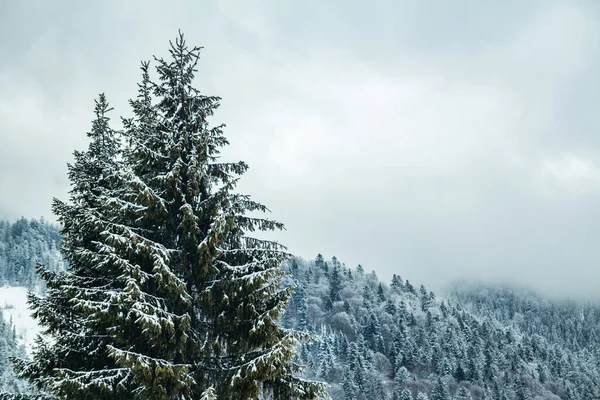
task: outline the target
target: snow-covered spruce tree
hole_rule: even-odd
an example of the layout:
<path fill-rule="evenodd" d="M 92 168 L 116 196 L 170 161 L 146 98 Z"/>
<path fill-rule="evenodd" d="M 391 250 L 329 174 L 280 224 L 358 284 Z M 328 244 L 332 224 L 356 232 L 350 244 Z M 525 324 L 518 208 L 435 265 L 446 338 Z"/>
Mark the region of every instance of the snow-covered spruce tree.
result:
<path fill-rule="evenodd" d="M 248 237 L 249 232 L 284 228 L 279 222 L 248 215 L 268 211 L 264 206 L 234 192 L 236 182 L 247 169 L 246 163 L 220 163 L 219 150 L 228 143 L 220 126 L 210 127 L 207 120 L 218 106 L 219 98 L 202 95 L 192 84 L 201 48 L 188 49 L 182 35 L 171 46 L 169 60 L 157 59 L 158 82 L 151 81 L 148 62 L 142 64 L 143 75 L 137 98 L 131 101 L 134 117 L 124 121 L 126 142 L 121 161 L 75 164 L 70 173 L 73 188 L 70 205 L 56 201 L 54 209 L 64 225 L 65 242 L 63 252 L 72 268 L 62 276 L 45 273 L 49 289 L 46 299 L 31 299 L 38 318 L 53 340 L 39 342 L 33 362 L 18 362 L 19 372 L 56 397 L 74 399 L 146 399 L 161 400 L 202 398 L 209 399 L 312 399 L 326 395 L 324 385 L 296 377 L 301 367 L 292 362 L 296 344 L 307 337 L 302 333 L 283 329 L 277 322 L 291 295 L 291 288 L 283 285 L 280 264 L 289 256 L 277 242 Z M 107 149 L 93 139 L 83 162 Z M 91 175 L 86 169 L 93 164 L 102 168 Z M 77 334 L 81 339 L 70 341 Z"/>
<path fill-rule="evenodd" d="M 140 212 L 135 220 L 140 228 L 148 231 L 148 239 L 162 244 L 169 254 L 166 265 L 185 285 L 185 294 L 190 296 L 188 340 L 180 355 L 190 366 L 194 393 L 200 393 L 212 387 L 219 399 L 246 399 L 262 397 L 312 399 L 325 394 L 324 385 L 294 377 L 301 367 L 292 363 L 295 345 L 306 335 L 283 329 L 277 321 L 292 294 L 291 287 L 282 287 L 283 272 L 279 266 L 288 256 L 284 247 L 275 242 L 247 236 L 249 232 L 282 229 L 283 225 L 275 221 L 248 215 L 252 213 L 268 211 L 266 207 L 234 191 L 238 179 L 247 169 L 245 162 L 227 163 L 220 161 L 220 149 L 229 143 L 223 134 L 223 125 L 210 127 L 207 120 L 219 105 L 219 98 L 204 95 L 192 85 L 201 48 L 188 48 L 182 35 L 171 46 L 169 60 L 157 59 L 158 83 L 147 83 L 153 89 L 142 107 L 134 107 L 135 117 L 126 124 L 132 147 L 127 159 L 136 176 L 154 195 L 141 197 L 152 213 Z M 156 101 L 150 106 L 151 97 Z"/>
<path fill-rule="evenodd" d="M 47 335 L 51 337 L 51 341 L 38 338 L 32 361 L 20 359 L 14 360 L 16 370 L 19 376 L 27 379 L 40 389 L 61 396 L 71 398 L 86 398 L 92 395 L 98 399 L 115 398 L 114 393 L 106 388 L 112 383 L 122 380 L 124 375 L 108 356 L 106 345 L 114 341 L 112 337 L 89 323 L 90 315 L 77 308 L 73 298 L 83 290 L 95 291 L 109 284 L 110 277 L 103 274 L 102 260 L 98 258 L 99 244 L 103 232 L 107 230 L 112 214 L 107 207 L 106 197 L 112 196 L 113 186 L 112 174 L 117 169 L 120 146 L 117 132 L 110 127 L 108 114 L 112 109 L 102 93 L 95 104 L 95 118 L 88 136 L 91 140 L 87 151 L 74 151 L 74 163 L 68 167 L 71 184 L 70 203 L 54 199 L 53 210 L 63 225 L 62 253 L 71 266 L 68 271 L 57 273 L 39 265 L 39 271 L 46 285 L 47 295 L 41 299 L 30 292 L 29 299 L 30 307 Z"/>

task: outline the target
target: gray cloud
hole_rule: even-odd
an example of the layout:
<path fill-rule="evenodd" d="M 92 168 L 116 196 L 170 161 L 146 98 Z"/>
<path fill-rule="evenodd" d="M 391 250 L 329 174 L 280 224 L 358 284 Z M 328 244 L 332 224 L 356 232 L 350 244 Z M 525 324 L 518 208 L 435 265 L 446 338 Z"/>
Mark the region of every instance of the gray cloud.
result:
<path fill-rule="evenodd" d="M 206 46 L 197 81 L 203 91 L 224 97 L 214 122 L 225 122 L 232 145 L 224 155 L 247 160 L 252 167 L 240 188 L 267 204 L 289 229 L 279 237 L 292 251 L 311 258 L 318 252 L 334 255 L 352 265 L 361 263 L 387 280 L 393 272 L 433 288 L 462 277 L 515 281 L 557 295 L 597 296 L 600 258 L 596 241 L 600 235 L 600 161 L 597 111 L 600 107 L 600 22 L 600 4 L 594 1 L 462 2 L 380 1 L 375 6 L 362 2 L 285 2 L 271 1 L 220 1 L 205 8 L 194 2 L 112 1 L 95 4 L 68 0 L 51 6 L 48 2 L 4 3 L 0 6 L 0 171 L 0 214 L 13 218 L 20 215 L 52 217 L 49 210 L 51 197 L 66 197 L 66 164 L 73 149 L 84 147 L 95 95 L 103 90 L 118 109 L 113 118 L 128 114 L 127 99 L 135 94 L 139 62 L 165 53 L 167 43 L 181 27 L 192 43 Z"/>

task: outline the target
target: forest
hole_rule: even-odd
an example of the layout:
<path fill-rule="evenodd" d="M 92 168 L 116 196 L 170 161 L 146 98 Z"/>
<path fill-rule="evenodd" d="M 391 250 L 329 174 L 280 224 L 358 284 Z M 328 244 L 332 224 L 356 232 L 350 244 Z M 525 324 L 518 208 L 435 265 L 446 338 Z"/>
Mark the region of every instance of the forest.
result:
<path fill-rule="evenodd" d="M 335 256 L 328 259 L 319 254 L 312 261 L 293 256 L 281 265 L 287 274 L 283 285 L 292 285 L 295 290 L 280 320 L 283 326 L 311 334 L 313 342 L 298 345 L 295 361 L 307 367 L 302 376 L 327 383 L 329 393 L 334 400 L 369 399 L 385 400 L 426 399 L 442 400 L 461 399 L 595 399 L 598 395 L 600 376 L 600 306 L 593 303 L 551 300 L 525 289 L 503 286 L 463 285 L 450 287 L 446 292 L 436 295 L 423 284 L 413 283 L 396 274 L 390 283 L 381 282 L 374 271 L 368 272 L 361 266 L 348 267 Z M 13 223 L 1 221 L 2 277 L 19 270 L 21 278 L 6 281 L 7 285 L 25 286 L 41 293 L 43 280 L 35 278 L 33 285 L 30 279 L 36 276 L 35 260 L 45 260 L 59 269 L 67 267 L 56 250 L 60 245 L 59 227 L 42 221 L 21 219 Z M 11 357 L 26 357 L 8 321 L 0 325 L 1 335 L 0 387 L 7 399 L 10 393 L 25 395 L 36 392 L 25 381 L 16 379 L 10 361 Z"/>
<path fill-rule="evenodd" d="M 5 220 L 0 220 L 0 285 L 23 286 L 33 290 L 40 281 L 37 276 L 36 267 L 37 261 L 54 271 L 63 270 L 65 265 L 59 252 L 60 244 L 60 234 L 57 226 L 48 223 L 42 219 L 38 220 L 22 218 L 12 224 Z"/>

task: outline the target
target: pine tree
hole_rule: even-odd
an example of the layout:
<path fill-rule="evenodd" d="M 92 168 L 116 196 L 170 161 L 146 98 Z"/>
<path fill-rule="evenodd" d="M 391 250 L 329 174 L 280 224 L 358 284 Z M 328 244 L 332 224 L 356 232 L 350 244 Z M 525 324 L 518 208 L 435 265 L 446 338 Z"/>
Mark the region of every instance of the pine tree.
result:
<path fill-rule="evenodd" d="M 466 378 L 466 374 L 464 369 L 460 363 L 459 363 L 454 373 L 454 377 L 457 382 L 460 382 L 465 380 Z"/>
<path fill-rule="evenodd" d="M 396 306 L 393 301 L 392 299 L 388 299 L 385 306 L 385 310 L 387 313 L 391 315 L 395 315 L 397 310 Z"/>
<path fill-rule="evenodd" d="M 229 143 L 223 135 L 223 125 L 210 127 L 207 120 L 219 105 L 219 98 L 202 95 L 192 84 L 201 48 L 189 49 L 181 35 L 170 50 L 171 60 L 157 59 L 159 83 L 151 85 L 157 102 L 150 112 L 134 109 L 136 117 L 127 124 L 130 137 L 139 144 L 132 153 L 131 163 L 136 174 L 158 196 L 148 205 L 152 212 L 145 212 L 136 219 L 141 229 L 154 229 L 155 234 L 149 239 L 162 243 L 166 249 L 176 249 L 171 258 L 172 270 L 185 286 L 181 289 L 190 294 L 189 331 L 182 352 L 192 365 L 191 374 L 198 389 L 214 388 L 220 400 L 254 398 L 262 392 L 270 393 L 277 398 L 313 398 L 324 393 L 322 385 L 293 377 L 300 369 L 291 362 L 297 342 L 307 337 L 296 332 L 283 330 L 277 321 L 291 296 L 291 287 L 281 287 L 283 272 L 279 265 L 288 257 L 284 247 L 275 242 L 248 236 L 251 232 L 284 229 L 279 222 L 246 215 L 252 213 L 268 211 L 266 207 L 234 191 L 238 179 L 247 169 L 245 162 L 225 163 L 219 160 L 220 149 Z M 147 150 L 159 149 L 158 157 Z M 145 144 L 152 136 L 157 138 L 149 144 Z"/>
<path fill-rule="evenodd" d="M 369 286 L 364 286 L 363 289 L 363 307 L 367 308 L 369 310 L 373 308 L 374 304 L 373 294 L 371 288 L 370 290 Z"/>
<path fill-rule="evenodd" d="M 334 367 L 335 363 L 335 357 L 333 353 L 333 349 L 331 347 L 328 340 L 323 340 L 319 346 L 318 359 L 318 372 L 321 377 L 327 378 L 331 372 Z"/>
<path fill-rule="evenodd" d="M 343 308 L 345 312 L 349 314 L 351 312 L 351 308 L 350 303 L 346 300 L 344 300 L 343 304 Z"/>
<path fill-rule="evenodd" d="M 131 101 L 134 117 L 124 121 L 127 144 L 122 162 L 109 170 L 112 174 L 107 184 L 82 190 L 82 199 L 72 198 L 75 210 L 57 204 L 55 212 L 66 220 L 71 233 L 83 227 L 92 247 L 82 249 L 69 243 L 63 249 L 72 266 L 67 278 L 48 275 L 49 295 L 37 308 L 41 322 L 60 344 L 71 346 L 67 337 L 81 333 L 92 342 L 83 348 L 91 352 L 77 361 L 69 353 L 64 361 L 54 354 L 59 345 L 40 343 L 33 362 L 20 364 L 21 373 L 59 397 L 105 399 L 181 399 L 188 398 L 249 399 L 264 395 L 280 399 L 311 399 L 325 395 L 324 385 L 295 377 L 301 368 L 292 362 L 295 345 L 308 336 L 281 328 L 278 321 L 291 295 L 291 287 L 282 285 L 284 272 L 279 266 L 288 256 L 284 247 L 275 242 L 248 236 L 252 231 L 268 231 L 284 228 L 278 222 L 246 214 L 269 211 L 264 206 L 234 191 L 238 179 L 247 169 L 246 163 L 220 163 L 219 152 L 228 142 L 223 135 L 223 125 L 210 127 L 207 120 L 218 106 L 220 98 L 203 95 L 192 85 L 201 48 L 189 49 L 181 34 L 171 47 L 169 60 L 157 59 L 158 83 L 150 81 L 148 63 L 142 63 L 143 76 L 137 99 Z M 63 308 L 52 316 L 47 305 L 58 304 Z M 72 329 L 64 326 L 72 315 L 75 322 Z M 76 176 L 71 178 L 77 188 L 81 179 Z M 74 242 L 81 239 L 73 233 Z"/>
<path fill-rule="evenodd" d="M 299 286 L 296 290 L 296 294 L 298 303 L 297 320 L 297 330 L 302 331 L 309 331 L 308 318 L 308 301 L 306 293 L 303 286 Z"/>
<path fill-rule="evenodd" d="M 395 274 L 393 274 L 391 285 L 392 289 L 393 289 L 399 292 L 400 291 L 403 289 L 403 281 L 401 277 Z"/>
<path fill-rule="evenodd" d="M 16 370 L 20 376 L 28 379 L 36 386 L 60 396 L 82 398 L 92 393 L 99 399 L 112 397 L 106 386 L 119 386 L 112 395 L 119 395 L 128 389 L 126 374 L 109 356 L 106 346 L 115 341 L 114 337 L 94 331 L 94 316 L 86 314 L 77 303 L 80 295 L 107 284 L 109 280 L 104 274 L 105 257 L 98 253 L 104 234 L 110 230 L 113 213 L 109 208 L 108 199 L 112 197 L 114 188 L 113 173 L 118 166 L 117 158 L 120 148 L 117 133 L 110 128 L 108 114 L 112 109 L 102 93 L 95 105 L 95 118 L 88 136 L 91 140 L 87 151 L 74 153 L 75 163 L 69 166 L 69 177 L 71 181 L 70 204 L 54 199 L 53 210 L 63 225 L 62 233 L 63 237 L 62 246 L 63 254 L 71 267 L 68 271 L 56 273 L 44 267 L 39 268 L 47 289 L 47 296 L 43 298 L 30 294 L 29 301 L 34 315 L 54 340 L 54 344 L 40 339 L 32 361 L 16 360 Z"/>
<path fill-rule="evenodd" d="M 448 309 L 444 301 L 442 301 L 440 305 L 440 311 L 441 311 L 444 318 L 447 318 L 448 314 Z"/>
<path fill-rule="evenodd" d="M 350 358 L 349 367 L 353 374 L 353 383 L 356 388 L 360 391 L 365 391 L 367 380 L 366 382 L 365 372 L 366 362 L 359 346 L 356 342 L 352 342 L 350 346 L 349 353 L 349 360 Z"/>
<path fill-rule="evenodd" d="M 340 295 L 341 285 L 342 279 L 341 279 L 339 263 L 334 263 L 334 265 L 330 277 L 330 288 L 329 295 L 331 302 L 333 302 L 341 300 Z"/>
<path fill-rule="evenodd" d="M 314 262 L 316 269 L 325 273 L 327 271 L 328 267 L 325 261 L 323 256 L 319 253 L 316 257 Z"/>
<path fill-rule="evenodd" d="M 431 307 L 432 301 L 429 294 L 426 289 L 424 285 L 420 285 L 420 294 L 421 308 L 423 312 L 425 312 Z"/>
<path fill-rule="evenodd" d="M 408 279 L 407 279 L 405 283 L 404 288 L 408 293 L 411 293 L 415 295 L 417 294 L 416 290 L 412 284 L 410 283 Z"/>
<path fill-rule="evenodd" d="M 378 303 L 382 303 L 386 301 L 385 293 L 383 287 L 381 283 L 379 283 L 377 291 L 377 297 Z"/>
<path fill-rule="evenodd" d="M 344 395 L 344 400 L 355 400 L 356 398 L 355 394 L 356 388 L 351 372 L 350 368 L 346 368 L 343 375 L 342 387 Z"/>
<path fill-rule="evenodd" d="M 363 333 L 364 338 L 368 345 L 371 350 L 376 351 L 383 352 L 383 344 L 384 346 L 382 335 L 381 326 L 375 313 L 372 309 L 369 316 L 365 318 Z"/>
<path fill-rule="evenodd" d="M 440 375 L 444 376 L 445 377 L 451 375 L 453 371 L 452 365 L 447 356 L 443 356 L 441 360 L 440 367 Z"/>
<path fill-rule="evenodd" d="M 484 379 L 491 381 L 495 380 L 498 374 L 496 355 L 491 341 L 488 341 L 484 350 L 484 356 L 485 358 L 483 372 Z"/>
<path fill-rule="evenodd" d="M 395 375 L 394 381 L 396 385 L 400 387 L 407 381 L 411 378 L 410 372 L 403 366 L 401 366 L 397 371 Z"/>
<path fill-rule="evenodd" d="M 299 277 L 298 278 L 299 265 L 298 260 L 296 257 L 292 257 L 292 258 L 290 261 L 290 271 L 291 273 L 293 278 L 298 279 Z"/>

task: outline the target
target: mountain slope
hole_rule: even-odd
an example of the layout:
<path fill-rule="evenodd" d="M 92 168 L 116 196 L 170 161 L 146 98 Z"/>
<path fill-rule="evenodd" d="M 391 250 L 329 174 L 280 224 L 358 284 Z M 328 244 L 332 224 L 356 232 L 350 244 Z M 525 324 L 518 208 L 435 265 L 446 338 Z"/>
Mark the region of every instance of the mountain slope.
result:
<path fill-rule="evenodd" d="M 298 348 L 297 361 L 308 366 L 305 376 L 329 382 L 332 399 L 354 400 L 449 399 L 598 399 L 600 376 L 600 305 L 550 301 L 530 292 L 503 287 L 462 286 L 454 288 L 443 300 L 422 286 L 417 287 L 396 275 L 390 285 L 381 283 L 374 272 L 368 273 L 361 267 L 349 268 L 334 257 L 328 261 L 319 255 L 314 261 L 294 257 L 282 266 L 290 273 L 287 281 L 297 287 L 282 321 L 284 326 L 314 333 L 316 341 Z M 0 222 L 0 277 L 18 287 L 0 287 L 0 307 L 4 310 L 0 323 L 0 392 L 27 393 L 26 385 L 14 377 L 8 361 L 8 356 L 23 355 L 37 331 L 24 302 L 26 288 L 42 290 L 34 273 L 36 258 L 53 266 L 57 270 L 65 268 L 58 252 L 60 236 L 56 227 L 42 222 L 21 220 L 14 224 Z"/>
<path fill-rule="evenodd" d="M 308 376 L 321 378 L 331 384 L 331 393 L 335 399 L 399 399 L 406 395 L 405 388 L 414 396 L 420 392 L 434 399 L 449 399 L 463 387 L 475 399 L 524 399 L 529 398 L 596 399 L 600 380 L 599 357 L 589 350 L 564 346 L 559 342 L 525 332 L 517 325 L 506 326 L 492 316 L 472 314 L 462 307 L 458 298 L 452 298 L 450 303 L 438 300 L 422 286 L 418 290 L 409 282 L 396 276 L 389 287 L 379 282 L 374 273 L 364 273 L 361 267 L 349 269 L 334 258 L 327 263 L 320 255 L 313 262 L 295 258 L 285 266 L 291 273 L 298 288 L 284 320 L 287 326 L 311 331 L 321 336 L 323 341 L 301 349 L 299 360 L 309 365 Z"/>

